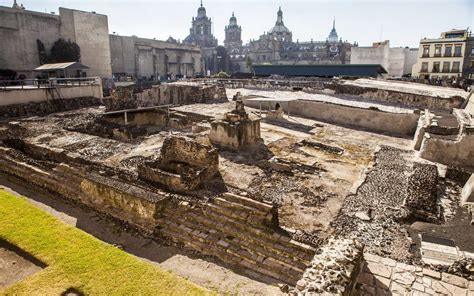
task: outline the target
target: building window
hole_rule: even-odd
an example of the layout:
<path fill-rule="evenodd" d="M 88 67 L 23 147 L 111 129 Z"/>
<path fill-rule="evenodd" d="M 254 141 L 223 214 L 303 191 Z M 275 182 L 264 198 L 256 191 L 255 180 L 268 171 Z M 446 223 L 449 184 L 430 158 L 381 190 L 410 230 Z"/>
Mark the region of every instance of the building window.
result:
<path fill-rule="evenodd" d="M 452 68 L 452 72 L 455 73 L 459 73 L 460 69 L 460 62 L 453 62 Z"/>
<path fill-rule="evenodd" d="M 428 72 L 428 62 L 422 62 L 421 71 L 422 72 Z"/>
<path fill-rule="evenodd" d="M 445 73 L 448 73 L 450 70 L 450 62 L 443 62 L 443 67 L 442 71 Z"/>
<path fill-rule="evenodd" d="M 471 50 L 470 55 L 473 56 L 474 56 L 474 46 L 470 48 L 472 49 Z"/>
<path fill-rule="evenodd" d="M 473 69 L 474 69 L 474 60 L 471 60 L 470 63 L 470 68 Z"/>
<path fill-rule="evenodd" d="M 429 46 L 424 46 L 423 49 L 423 53 L 422 57 L 429 57 L 429 48 L 430 50 Z"/>
<path fill-rule="evenodd" d="M 454 56 L 457 57 L 461 57 L 462 53 L 461 49 L 462 47 L 462 45 L 455 45 Z"/>
<path fill-rule="evenodd" d="M 436 57 L 440 57 L 441 55 L 441 45 L 435 45 L 435 49 L 434 56 Z"/>
<path fill-rule="evenodd" d="M 451 57 L 452 55 L 452 45 L 446 45 L 445 50 L 445 52 L 444 56 L 447 57 Z"/>
<path fill-rule="evenodd" d="M 434 61 L 433 66 L 432 72 L 439 72 L 440 70 L 440 62 L 435 62 Z"/>

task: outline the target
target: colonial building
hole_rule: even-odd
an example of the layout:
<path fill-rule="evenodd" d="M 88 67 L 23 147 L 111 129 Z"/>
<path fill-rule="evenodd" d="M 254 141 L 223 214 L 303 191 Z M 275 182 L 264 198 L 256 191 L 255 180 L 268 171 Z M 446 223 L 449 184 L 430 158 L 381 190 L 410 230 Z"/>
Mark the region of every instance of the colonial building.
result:
<path fill-rule="evenodd" d="M 420 48 L 417 62 L 413 67 L 413 76 L 428 79 L 461 77 L 474 79 L 474 37 L 466 30 L 453 30 L 441 33 L 440 38 L 434 39 L 422 39 L 420 42 Z"/>
<path fill-rule="evenodd" d="M 280 6 L 277 15 L 277 19 L 275 25 L 267 32 L 262 35 L 256 40 L 251 40 L 247 45 L 239 46 L 242 42 L 241 37 L 241 28 L 237 24 L 237 20 L 234 15 L 230 18 L 229 25 L 225 28 L 226 34 L 226 42 L 224 43 L 230 56 L 233 72 L 250 72 L 252 65 L 266 64 L 281 65 L 303 65 L 326 64 L 345 64 L 350 62 L 350 51 L 352 47 L 357 45 L 342 41 L 342 38 L 338 39 L 338 35 L 335 26 L 335 20 L 333 23 L 333 27 L 325 41 L 293 41 L 293 33 L 285 24 L 283 18 L 283 12 Z"/>
<path fill-rule="evenodd" d="M 201 0 L 201 4 L 198 9 L 197 16 L 192 18 L 192 26 L 189 35 L 184 39 L 184 43 L 196 45 L 200 46 L 201 48 L 204 64 L 204 68 L 205 72 L 216 72 L 217 68 L 217 52 L 218 40 L 214 36 L 212 32 L 212 22 L 211 18 L 207 16 L 205 7 L 203 5 Z"/>
<path fill-rule="evenodd" d="M 395 77 L 400 77 L 411 74 L 413 65 L 416 63 L 418 55 L 418 48 L 399 47 L 391 49 L 389 39 L 381 42 L 374 42 L 372 46 L 362 47 L 352 47 L 351 49 L 350 64 L 379 64 L 384 67 L 388 74 L 388 76 Z"/>

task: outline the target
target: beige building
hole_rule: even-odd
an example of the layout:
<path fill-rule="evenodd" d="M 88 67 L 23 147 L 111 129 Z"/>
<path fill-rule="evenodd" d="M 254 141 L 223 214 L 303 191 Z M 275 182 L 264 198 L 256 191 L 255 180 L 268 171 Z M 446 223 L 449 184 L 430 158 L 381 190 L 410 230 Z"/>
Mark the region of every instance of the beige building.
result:
<path fill-rule="evenodd" d="M 427 79 L 446 78 L 453 78 L 457 77 L 474 78 L 474 39 L 467 30 L 453 30 L 441 33 L 440 38 L 434 39 L 422 39 L 420 42 L 420 48 L 417 62 L 413 67 L 413 77 L 418 77 Z"/>
<path fill-rule="evenodd" d="M 350 62 L 352 64 L 379 64 L 383 66 L 387 72 L 389 77 L 401 77 L 412 73 L 412 66 L 416 63 L 418 55 L 418 48 L 398 47 L 400 48 L 390 48 L 390 44 L 389 39 L 381 42 L 374 42 L 372 46 L 362 47 L 351 47 Z"/>
<path fill-rule="evenodd" d="M 51 13 L 43 13 L 27 10 L 14 5 L 12 8 L 0 6 L 0 69 L 11 69 L 30 78 L 34 76 L 32 70 L 41 65 L 38 45 L 38 41 L 44 44 L 46 51 L 50 50 L 55 41 L 61 38 L 76 42 L 81 50 L 81 63 L 91 68 L 87 73 L 91 76 L 98 76 L 104 78 L 112 78 L 112 72 L 110 58 L 110 49 L 108 29 L 108 20 L 106 15 L 63 8 L 59 9 L 59 15 Z"/>
<path fill-rule="evenodd" d="M 132 76 L 143 79 L 155 80 L 159 77 L 163 79 L 168 74 L 191 77 L 195 74 L 201 72 L 203 63 L 200 46 L 195 45 L 178 43 L 170 38 L 169 41 L 162 41 L 158 40 L 141 38 L 134 36 L 130 37 L 115 35 L 110 35 L 112 66 L 112 71 L 115 77 L 126 76 Z"/>

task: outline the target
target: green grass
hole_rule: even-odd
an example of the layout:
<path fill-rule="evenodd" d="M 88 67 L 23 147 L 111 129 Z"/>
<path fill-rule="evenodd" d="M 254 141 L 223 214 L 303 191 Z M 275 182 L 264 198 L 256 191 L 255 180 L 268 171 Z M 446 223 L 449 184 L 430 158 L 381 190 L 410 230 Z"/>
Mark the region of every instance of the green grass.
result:
<path fill-rule="evenodd" d="M 46 268 L 0 291 L 0 295 L 58 295 L 72 287 L 88 295 L 207 295 L 213 293 L 186 280 L 103 242 L 84 232 L 61 221 L 37 208 L 21 197 L 13 195 L 0 189 L 0 238 L 12 243 L 47 264 Z"/>

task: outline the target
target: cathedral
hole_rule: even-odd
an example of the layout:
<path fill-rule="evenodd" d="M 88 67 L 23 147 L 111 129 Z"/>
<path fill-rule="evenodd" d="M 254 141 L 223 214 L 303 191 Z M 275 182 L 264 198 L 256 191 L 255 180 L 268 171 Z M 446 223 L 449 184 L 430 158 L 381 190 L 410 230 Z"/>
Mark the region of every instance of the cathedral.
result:
<path fill-rule="evenodd" d="M 218 45 L 217 39 L 213 35 L 211 29 L 212 24 L 211 19 L 206 16 L 206 11 L 201 2 L 197 17 L 193 19 L 189 35 L 183 42 L 201 45 L 205 67 L 211 73 L 222 71 L 231 72 L 251 72 L 252 66 L 258 64 L 291 65 L 336 64 L 345 64 L 350 62 L 351 46 L 357 46 L 357 43 L 352 44 L 342 40 L 337 33 L 334 19 L 332 28 L 325 41 L 293 41 L 293 35 L 290 29 L 284 24 L 282 7 L 277 10 L 277 18 L 274 26 L 256 40 L 252 40 L 247 44 L 243 44 L 241 36 L 242 32 L 242 27 L 238 25 L 237 18 L 233 12 L 225 29 L 224 47 Z"/>

